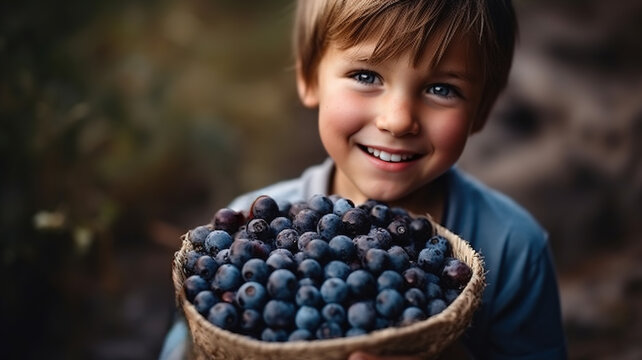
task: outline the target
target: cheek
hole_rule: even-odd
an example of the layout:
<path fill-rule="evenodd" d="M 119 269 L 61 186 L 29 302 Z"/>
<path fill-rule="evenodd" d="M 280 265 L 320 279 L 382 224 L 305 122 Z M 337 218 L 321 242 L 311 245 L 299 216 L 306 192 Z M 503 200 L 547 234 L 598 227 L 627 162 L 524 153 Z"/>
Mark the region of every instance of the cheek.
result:
<path fill-rule="evenodd" d="M 367 113 L 363 110 L 368 108 L 359 99 L 344 93 L 337 92 L 329 96 L 324 97 L 319 108 L 319 125 L 321 133 L 327 133 L 333 136 L 339 136 L 343 137 L 350 136 L 358 131 L 364 126 L 367 119 Z"/>
<path fill-rule="evenodd" d="M 432 143 L 436 151 L 450 151 L 460 153 L 465 144 L 469 133 L 469 120 L 467 116 L 458 113 L 457 113 L 442 117 L 439 121 L 430 122 L 428 132 Z"/>

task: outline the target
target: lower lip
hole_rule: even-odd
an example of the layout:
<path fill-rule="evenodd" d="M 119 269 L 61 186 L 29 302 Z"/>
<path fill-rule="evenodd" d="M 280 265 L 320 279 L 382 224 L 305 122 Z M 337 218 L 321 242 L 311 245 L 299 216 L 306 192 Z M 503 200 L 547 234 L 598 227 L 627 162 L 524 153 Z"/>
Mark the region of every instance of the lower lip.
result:
<path fill-rule="evenodd" d="M 384 171 L 391 172 L 401 172 L 412 166 L 417 162 L 418 158 L 410 161 L 392 162 L 387 162 L 375 157 L 368 153 L 364 153 L 369 161 L 379 169 Z"/>

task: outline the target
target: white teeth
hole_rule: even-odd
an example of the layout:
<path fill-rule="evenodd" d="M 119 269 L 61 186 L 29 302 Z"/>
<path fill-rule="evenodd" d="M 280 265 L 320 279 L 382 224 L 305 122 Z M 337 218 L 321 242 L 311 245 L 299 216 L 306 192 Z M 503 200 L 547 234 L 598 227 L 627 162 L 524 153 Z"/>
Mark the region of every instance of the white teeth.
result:
<path fill-rule="evenodd" d="M 370 147 L 366 147 L 366 149 L 369 153 L 378 158 L 384 161 L 391 162 L 397 162 L 404 161 L 408 160 L 412 158 L 412 155 L 400 154 L 391 154 L 387 152 Z"/>

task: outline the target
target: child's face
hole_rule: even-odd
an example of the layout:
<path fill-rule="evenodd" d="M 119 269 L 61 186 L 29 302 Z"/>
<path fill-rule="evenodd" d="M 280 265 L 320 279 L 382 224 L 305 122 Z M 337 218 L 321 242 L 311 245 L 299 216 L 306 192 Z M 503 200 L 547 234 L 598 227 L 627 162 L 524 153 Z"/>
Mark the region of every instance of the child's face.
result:
<path fill-rule="evenodd" d="M 476 57 L 466 41 L 455 40 L 436 67 L 430 68 L 428 59 L 433 50 L 429 45 L 420 61 L 414 68 L 409 53 L 374 65 L 367 60 L 374 46 L 368 43 L 343 50 L 330 45 L 319 63 L 317 86 L 308 86 L 299 78 L 301 96 L 305 106 L 319 106 L 319 130 L 323 145 L 337 165 L 332 191 L 360 202 L 370 198 L 393 202 L 406 197 L 430 183 L 454 164 L 461 154 L 476 117 L 481 95 L 480 72 L 476 65 Z"/>

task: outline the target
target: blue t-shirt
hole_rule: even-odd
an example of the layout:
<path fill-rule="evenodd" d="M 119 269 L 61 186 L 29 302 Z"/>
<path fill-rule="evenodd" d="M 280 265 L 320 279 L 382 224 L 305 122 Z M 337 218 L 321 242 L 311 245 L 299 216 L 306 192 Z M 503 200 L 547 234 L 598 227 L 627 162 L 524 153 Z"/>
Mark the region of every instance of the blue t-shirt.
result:
<path fill-rule="evenodd" d="M 473 357 L 479 359 L 565 359 L 567 355 L 561 317 L 557 283 L 546 233 L 537 223 L 528 212 L 504 195 L 483 185 L 454 166 L 443 175 L 447 187 L 446 207 L 442 224 L 453 232 L 465 239 L 484 257 L 487 285 L 483 295 L 481 305 L 474 317 L 471 327 L 467 329 L 462 339 Z M 278 201 L 303 201 L 315 194 L 327 194 L 334 164 L 330 158 L 321 164 L 306 169 L 299 178 L 281 182 L 238 197 L 228 206 L 236 210 L 247 210 L 257 195 L 267 194 Z M 183 352 L 188 334 L 184 321 L 179 319 L 167 335 L 160 359 L 168 359 Z"/>

